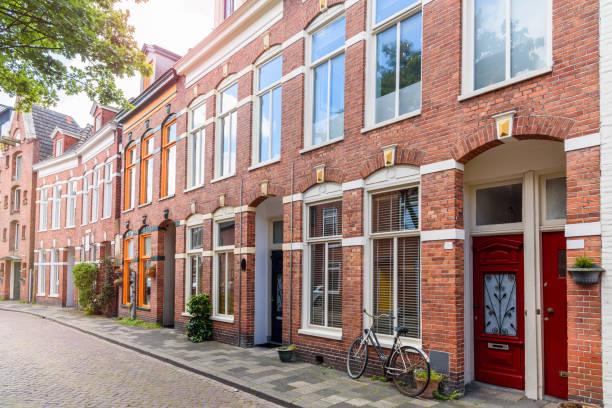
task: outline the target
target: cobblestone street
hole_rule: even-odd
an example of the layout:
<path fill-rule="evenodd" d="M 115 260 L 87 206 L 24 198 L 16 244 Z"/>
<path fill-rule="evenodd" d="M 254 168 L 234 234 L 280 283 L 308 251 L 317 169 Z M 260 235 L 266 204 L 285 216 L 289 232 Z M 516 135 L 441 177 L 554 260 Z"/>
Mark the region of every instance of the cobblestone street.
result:
<path fill-rule="evenodd" d="M 19 313 L 0 311 L 0 407 L 221 407 L 270 407 L 275 405 L 251 395 L 162 362 L 43 319 Z"/>

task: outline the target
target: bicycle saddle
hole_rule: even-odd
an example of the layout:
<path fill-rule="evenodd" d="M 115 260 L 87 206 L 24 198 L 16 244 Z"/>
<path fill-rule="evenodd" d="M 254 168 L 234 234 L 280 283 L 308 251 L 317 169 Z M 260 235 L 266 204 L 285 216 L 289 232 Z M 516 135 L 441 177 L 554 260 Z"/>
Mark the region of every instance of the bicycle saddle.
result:
<path fill-rule="evenodd" d="M 399 334 L 397 335 L 402 335 L 407 333 L 408 332 L 408 328 L 403 326 L 399 326 L 401 327 L 394 327 L 394 330 Z"/>

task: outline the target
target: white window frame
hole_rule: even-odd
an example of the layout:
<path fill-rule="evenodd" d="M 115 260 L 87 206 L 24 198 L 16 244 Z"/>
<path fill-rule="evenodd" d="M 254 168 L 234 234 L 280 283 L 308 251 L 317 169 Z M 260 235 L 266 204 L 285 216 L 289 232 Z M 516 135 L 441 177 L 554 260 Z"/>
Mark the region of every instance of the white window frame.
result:
<path fill-rule="evenodd" d="M 482 94 L 520 82 L 552 71 L 553 62 L 552 51 L 552 0 L 548 0 L 547 22 L 548 26 L 547 35 L 547 63 L 545 67 L 512 78 L 510 70 L 511 59 L 510 48 L 511 35 L 510 37 L 511 24 L 506 24 L 506 80 L 475 90 L 474 87 L 474 24 L 473 20 L 474 10 L 474 0 L 463 0 L 462 15 L 462 22 L 463 30 L 462 37 L 463 41 L 462 48 L 462 67 L 461 94 L 458 99 L 461 100 Z M 509 20 L 511 0 L 507 0 L 506 13 L 507 20 Z"/>
<path fill-rule="evenodd" d="M 23 160 L 23 154 L 19 154 L 15 156 L 15 175 L 14 179 L 16 180 L 20 180 L 21 179 Z"/>
<path fill-rule="evenodd" d="M 345 40 L 344 45 L 313 62 L 311 62 L 313 35 L 317 32 L 344 16 L 344 4 L 330 8 L 324 12 L 312 22 L 306 31 L 305 54 L 306 70 L 304 94 L 305 100 L 304 111 L 305 115 L 304 130 L 304 149 L 301 151 L 306 151 L 338 142 L 344 140 L 344 128 L 343 135 L 334 139 L 329 139 L 329 125 L 326 141 L 318 144 L 314 144 L 313 126 L 314 104 L 314 69 L 321 65 L 346 52 L 347 47 L 346 28 L 345 24 Z M 328 75 L 328 97 L 331 100 L 331 90 L 329 83 L 332 75 Z M 344 85 L 346 88 L 346 58 L 345 61 L 345 76 Z"/>
<path fill-rule="evenodd" d="M 373 297 L 374 259 L 374 247 L 373 242 L 374 238 L 417 236 L 421 236 L 422 220 L 422 189 L 419 170 L 411 166 L 393 166 L 390 170 L 395 174 L 382 177 L 384 173 L 380 171 L 368 177 L 365 181 L 365 188 L 363 217 L 365 242 L 364 249 L 364 283 L 363 288 L 364 306 L 370 314 L 373 310 Z M 386 232 L 373 234 L 371 230 L 372 220 L 372 197 L 376 194 L 407 189 L 418 187 L 419 223 L 419 229 L 403 231 Z M 382 347 L 390 348 L 393 343 L 393 335 L 376 334 Z M 402 344 L 422 347 L 422 339 L 406 337 L 401 336 Z M 364 314 L 363 319 L 364 327 L 370 327 L 372 319 Z M 397 311 L 397 298 L 396 294 L 397 286 L 394 281 L 394 310 Z M 421 303 L 420 330 L 422 335 L 422 294 L 420 298 Z M 397 262 L 394 262 L 394 280 L 397 280 Z M 420 278 L 422 282 L 422 261 L 419 255 L 420 262 L 419 266 Z M 422 251 L 422 240 L 419 247 Z M 398 251 L 393 251 L 395 257 Z"/>
<path fill-rule="evenodd" d="M 76 208 L 77 186 L 77 181 L 73 180 L 69 180 L 67 188 L 67 206 L 65 227 L 69 228 L 75 226 L 76 218 Z"/>
<path fill-rule="evenodd" d="M 272 139 L 270 140 L 269 153 L 269 159 L 264 161 L 260 161 L 259 153 L 261 141 L 260 126 L 261 105 L 260 101 L 262 96 L 269 93 L 271 100 L 271 106 L 273 106 L 272 92 L 280 87 L 282 92 L 282 67 L 281 74 L 277 81 L 260 90 L 259 88 L 260 70 L 265 65 L 278 57 L 281 57 L 281 64 L 284 64 L 282 49 L 278 47 L 267 53 L 262 56 L 255 66 L 253 87 L 254 97 L 253 115 L 252 144 L 252 164 L 255 166 L 264 166 L 279 161 L 281 157 L 282 153 L 281 151 L 277 157 L 272 157 Z M 281 117 L 281 140 L 280 142 L 282 150 L 282 114 Z M 272 121 L 269 126 L 272 127 Z M 271 129 L 270 134 L 272 135 Z"/>
<path fill-rule="evenodd" d="M 63 152 L 63 139 L 58 139 L 56 142 L 56 148 L 55 146 L 56 152 L 56 157 L 61 155 Z"/>
<path fill-rule="evenodd" d="M 104 167 L 99 167 L 94 169 L 92 177 L 93 181 L 92 186 L 91 213 L 90 223 L 97 222 L 99 215 L 99 186 L 102 179 L 100 176 Z"/>
<path fill-rule="evenodd" d="M 12 210 L 16 212 L 20 210 L 21 206 L 21 189 L 17 186 L 13 191 L 13 208 Z"/>
<path fill-rule="evenodd" d="M 470 205 L 469 209 L 470 221 L 470 229 L 473 236 L 495 233 L 522 233 L 524 230 L 525 208 L 526 187 L 523 178 L 512 178 L 501 181 L 475 185 L 469 189 L 469 199 Z M 522 222 L 501 224 L 479 225 L 481 226 L 476 225 L 476 215 L 477 211 L 476 204 L 476 193 L 478 190 L 509 185 L 514 184 L 522 184 Z"/>
<path fill-rule="evenodd" d="M 102 219 L 109 218 L 111 216 L 112 202 L 112 177 L 113 179 L 112 170 L 112 161 L 105 163 L 104 167 L 105 171 L 104 177 L 103 196 L 104 201 L 103 204 L 103 214 Z"/>
<path fill-rule="evenodd" d="M 43 248 L 39 251 L 38 274 L 37 289 L 36 296 L 45 296 L 46 292 L 45 284 L 46 278 L 46 269 L 45 271 L 46 263 L 45 254 Z"/>
<path fill-rule="evenodd" d="M 48 193 L 48 187 L 41 187 L 41 196 L 39 208 L 39 231 L 47 231 L 48 215 L 48 202 L 49 198 Z"/>
<path fill-rule="evenodd" d="M 561 172 L 560 172 L 550 174 L 540 175 L 540 187 L 539 191 L 540 197 L 540 230 L 544 231 L 555 230 L 564 230 L 566 222 L 566 218 L 560 219 L 547 219 L 547 195 L 546 184 L 548 180 L 560 178 L 567 178 L 566 174 Z"/>
<path fill-rule="evenodd" d="M 196 228 L 202 228 L 203 232 L 203 224 L 195 224 L 187 226 L 187 248 L 186 255 L 187 259 L 185 272 L 185 294 L 184 298 L 185 302 L 185 313 L 187 309 L 186 306 L 191 296 L 202 293 L 201 289 L 202 271 L 200 273 L 199 292 L 196 286 L 196 293 L 191 293 L 192 284 L 191 277 L 191 270 L 192 266 L 191 262 L 191 256 L 196 255 L 200 255 L 201 261 L 203 265 L 203 247 L 192 248 L 191 231 Z"/>
<path fill-rule="evenodd" d="M 59 295 L 59 251 L 56 249 L 51 249 L 51 260 L 50 267 L 51 265 L 50 274 L 50 278 L 49 297 L 58 297 Z"/>
<path fill-rule="evenodd" d="M 89 172 L 83 176 L 82 195 L 82 210 L 81 212 L 82 216 L 82 220 L 81 225 L 86 225 L 89 221 L 89 214 L 90 208 L 89 210 L 90 205 L 89 200 L 89 192 L 90 188 L 89 183 Z"/>
<path fill-rule="evenodd" d="M 368 18 L 368 36 L 366 66 L 366 85 L 365 89 L 366 95 L 365 118 L 366 130 L 374 129 L 407 119 L 421 114 L 423 100 L 422 96 L 423 92 L 421 87 L 421 108 L 399 115 L 399 59 L 396 59 L 396 84 L 395 107 L 395 117 L 376 123 L 376 78 L 377 56 L 377 35 L 394 26 L 397 26 L 396 33 L 397 37 L 396 42 L 396 46 L 399 42 L 400 33 L 400 26 L 401 22 L 419 13 L 422 13 L 422 4 L 421 0 L 417 0 L 395 14 L 376 24 L 376 0 L 370 0 L 370 18 Z M 422 82 L 423 64 L 423 60 L 421 57 L 421 80 Z M 423 23 L 421 26 L 421 37 L 423 41 Z M 423 49 L 423 43 L 420 48 Z"/>
<path fill-rule="evenodd" d="M 56 230 L 60 229 L 61 225 L 61 201 L 62 185 L 58 184 L 53 186 L 52 191 L 53 189 L 52 210 L 52 223 L 51 230 Z"/>
<path fill-rule="evenodd" d="M 216 119 L 215 156 L 215 179 L 214 181 L 231 177 L 236 174 L 237 156 L 237 150 L 236 153 L 236 159 L 233 164 L 233 170 L 226 174 L 223 174 L 222 157 L 223 156 L 222 145 L 224 134 L 224 129 L 223 122 L 225 118 L 230 118 L 235 112 L 236 128 L 236 151 L 238 144 L 238 109 L 240 105 L 238 79 L 234 79 L 217 92 L 217 110 L 218 114 Z M 237 86 L 237 90 L 236 105 L 227 111 L 221 112 L 223 93 L 235 85 Z M 230 151 L 230 161 L 231 159 L 231 149 Z"/>
<path fill-rule="evenodd" d="M 219 298 L 219 290 L 218 286 L 219 280 L 219 264 L 218 260 L 220 256 L 226 256 L 230 259 L 228 261 L 234 262 L 234 251 L 235 245 L 218 246 L 219 232 L 219 228 L 220 224 L 230 221 L 234 221 L 234 233 L 238 232 L 236 228 L 237 227 L 232 210 L 232 215 L 223 217 L 215 218 L 213 224 L 213 312 L 212 319 L 226 322 L 233 323 L 236 310 L 234 310 L 234 314 L 220 314 L 218 311 L 217 301 Z M 237 273 L 236 268 L 234 268 L 234 297 L 237 294 L 235 285 Z M 224 271 L 226 280 L 226 291 L 227 289 L 227 270 Z M 226 305 L 225 309 L 227 313 L 228 308 L 227 305 L 228 297 L 226 294 Z"/>
<path fill-rule="evenodd" d="M 20 226 L 19 222 L 16 222 L 13 224 L 15 229 L 14 234 L 14 249 L 16 252 L 19 248 L 19 239 L 20 235 L 19 232 Z"/>
<path fill-rule="evenodd" d="M 188 155 L 187 159 L 188 163 L 187 168 L 187 189 L 196 188 L 205 185 L 205 156 L 206 150 L 205 146 L 206 138 L 206 128 L 208 124 L 208 120 L 204 120 L 202 123 L 195 127 L 193 125 L 194 118 L 193 114 L 197 109 L 204 108 L 204 117 L 206 117 L 207 105 L 205 98 L 199 98 L 194 101 L 189 109 L 189 115 L 188 124 L 189 128 L 188 139 L 188 145 L 187 149 Z M 199 137 L 200 142 L 199 151 L 193 149 L 194 139 Z M 194 173 L 198 173 L 201 178 L 201 182 L 194 178 Z M 199 161 L 197 155 L 201 156 Z"/>

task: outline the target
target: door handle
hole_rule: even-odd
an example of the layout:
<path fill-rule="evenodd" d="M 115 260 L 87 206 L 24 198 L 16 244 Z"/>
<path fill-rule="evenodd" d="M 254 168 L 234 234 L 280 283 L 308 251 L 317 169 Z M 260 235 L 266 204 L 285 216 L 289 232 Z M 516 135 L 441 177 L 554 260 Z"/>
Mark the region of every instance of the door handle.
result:
<path fill-rule="evenodd" d="M 554 313 L 554 309 L 551 307 L 547 308 L 546 310 L 549 315 L 553 315 Z"/>

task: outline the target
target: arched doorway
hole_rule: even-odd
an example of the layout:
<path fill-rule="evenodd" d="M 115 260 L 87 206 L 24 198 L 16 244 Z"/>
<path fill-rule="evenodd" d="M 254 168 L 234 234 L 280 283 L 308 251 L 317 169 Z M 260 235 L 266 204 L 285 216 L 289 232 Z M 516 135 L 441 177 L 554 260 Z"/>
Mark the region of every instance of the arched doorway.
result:
<path fill-rule="evenodd" d="M 530 398 L 541 398 L 543 394 L 567 399 L 567 312 L 564 233 L 566 208 L 566 156 L 563 143 L 544 140 L 522 140 L 499 145 L 477 156 L 465 165 L 464 178 L 464 207 L 466 238 L 465 261 L 466 377 L 489 383 L 524 390 Z"/>

